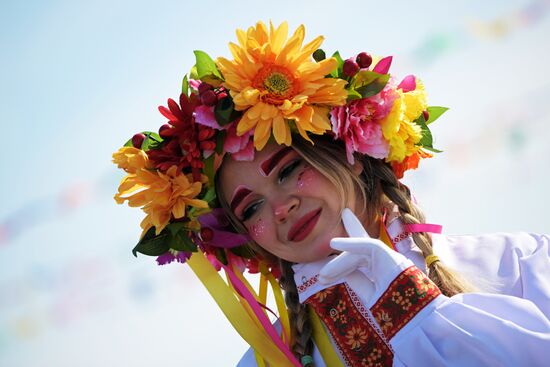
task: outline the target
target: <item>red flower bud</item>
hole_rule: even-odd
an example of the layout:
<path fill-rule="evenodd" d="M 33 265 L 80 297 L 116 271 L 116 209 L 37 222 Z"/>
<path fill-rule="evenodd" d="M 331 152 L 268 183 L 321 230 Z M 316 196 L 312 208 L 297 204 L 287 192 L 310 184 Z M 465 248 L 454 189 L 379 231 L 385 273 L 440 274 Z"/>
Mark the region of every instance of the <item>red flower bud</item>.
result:
<path fill-rule="evenodd" d="M 429 119 L 429 112 L 426 110 L 422 112 L 423 116 L 425 121 L 428 121 Z"/>
<path fill-rule="evenodd" d="M 169 124 L 163 124 L 159 129 L 159 134 L 162 138 L 166 138 L 170 136 L 171 136 L 170 131 L 172 128 L 173 127 Z"/>
<path fill-rule="evenodd" d="M 146 137 L 145 135 L 141 133 L 136 133 L 132 138 L 132 143 L 133 147 L 140 149 Z"/>
<path fill-rule="evenodd" d="M 201 228 L 200 233 L 200 237 L 203 242 L 208 242 L 212 240 L 214 235 L 214 233 L 212 229 L 207 227 L 203 228 Z"/>
<path fill-rule="evenodd" d="M 357 55 L 356 60 L 360 68 L 368 68 L 372 63 L 372 58 L 369 54 L 365 52 L 361 52 L 361 53 Z"/>
<path fill-rule="evenodd" d="M 212 90 L 209 90 L 200 95 L 201 102 L 202 104 L 208 106 L 215 106 L 218 100 L 216 93 Z"/>
<path fill-rule="evenodd" d="M 227 97 L 229 95 L 225 92 L 222 92 L 218 93 L 217 97 L 218 101 L 223 99 Z"/>
<path fill-rule="evenodd" d="M 213 88 L 213 86 L 205 82 L 203 82 L 199 85 L 198 89 L 199 95 L 201 95 L 207 91 L 212 90 Z"/>
<path fill-rule="evenodd" d="M 360 69 L 359 66 L 355 61 L 351 59 L 346 59 L 343 65 L 343 74 L 349 77 L 353 77 Z"/>

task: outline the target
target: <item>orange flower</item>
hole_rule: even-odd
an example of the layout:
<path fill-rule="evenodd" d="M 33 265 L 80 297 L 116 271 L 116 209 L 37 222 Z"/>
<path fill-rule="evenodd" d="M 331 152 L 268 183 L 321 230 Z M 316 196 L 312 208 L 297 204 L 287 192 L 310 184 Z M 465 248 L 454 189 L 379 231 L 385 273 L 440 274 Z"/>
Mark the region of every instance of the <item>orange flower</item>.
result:
<path fill-rule="evenodd" d="M 136 173 L 137 170 L 145 168 L 152 168 L 147 155 L 143 150 L 137 148 L 131 147 L 122 147 L 116 152 L 112 154 L 113 159 L 112 162 L 116 164 L 118 168 L 124 169 L 127 173 Z"/>
<path fill-rule="evenodd" d="M 257 150 L 261 150 L 267 142 L 272 132 L 278 144 L 291 145 L 291 133 L 289 121 L 293 119 L 300 134 L 306 139 L 311 141 L 306 132 L 321 134 L 332 128 L 328 117 L 329 106 L 344 105 L 347 97 L 346 80 L 324 77 L 337 67 L 337 62 L 333 57 L 319 62 L 311 61 L 311 55 L 323 42 L 321 35 L 302 47 L 306 28 L 300 26 L 287 41 L 288 26 L 285 21 L 276 30 L 270 22 L 269 32 L 264 23 L 258 22 L 255 27 L 250 27 L 247 32 L 237 30 L 238 45 L 233 43 L 228 44 L 235 60 L 231 61 L 224 58 L 217 58 L 217 64 L 225 79 L 224 86 L 230 91 L 236 110 L 245 111 L 237 126 L 237 134 L 242 135 L 254 128 L 254 144 Z"/>
<path fill-rule="evenodd" d="M 201 193 L 203 183 L 207 182 L 207 178 L 203 175 L 200 182 L 193 182 L 191 174 L 185 175 L 178 171 L 176 166 L 172 166 L 165 174 L 157 171 L 152 171 L 145 169 L 140 169 L 126 176 L 121 182 L 115 200 L 120 204 L 127 200 L 130 207 L 141 207 L 147 215 L 140 224 L 144 233 L 154 225 L 157 236 L 169 222 L 172 217 L 176 219 L 184 217 L 186 213 L 186 206 L 191 206 L 199 208 L 208 208 L 208 202 L 194 198 Z"/>
<path fill-rule="evenodd" d="M 361 347 L 366 341 L 367 339 L 367 335 L 365 331 L 360 329 L 361 328 L 353 327 L 347 332 L 346 338 L 347 338 L 346 344 L 348 344 L 352 349 L 356 349 Z"/>
<path fill-rule="evenodd" d="M 421 158 L 431 158 L 433 155 L 421 150 L 417 150 L 417 151 L 406 157 L 404 159 L 401 163 L 392 162 L 392 168 L 396 175 L 398 179 L 402 178 L 404 176 L 404 172 L 410 169 L 416 169 L 418 166 Z"/>

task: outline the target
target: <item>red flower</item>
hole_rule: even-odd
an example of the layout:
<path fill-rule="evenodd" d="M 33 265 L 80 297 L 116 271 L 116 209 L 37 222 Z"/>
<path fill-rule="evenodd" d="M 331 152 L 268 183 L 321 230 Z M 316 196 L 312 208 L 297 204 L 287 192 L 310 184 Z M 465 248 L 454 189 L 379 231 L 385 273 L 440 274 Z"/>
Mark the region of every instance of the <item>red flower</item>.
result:
<path fill-rule="evenodd" d="M 179 170 L 191 171 L 196 177 L 201 173 L 198 171 L 204 167 L 203 159 L 212 153 L 216 147 L 215 138 L 215 130 L 209 127 L 196 123 L 194 116 L 194 109 L 201 104 L 196 95 L 192 94 L 190 98 L 181 93 L 179 101 L 179 105 L 172 99 L 168 99 L 168 108 L 163 106 L 159 106 L 159 112 L 169 120 L 169 124 L 173 128 L 164 130 L 162 134 L 165 139 L 165 142 L 162 148 L 149 150 L 147 153 L 155 168 L 165 172 L 171 165 L 177 165 Z"/>

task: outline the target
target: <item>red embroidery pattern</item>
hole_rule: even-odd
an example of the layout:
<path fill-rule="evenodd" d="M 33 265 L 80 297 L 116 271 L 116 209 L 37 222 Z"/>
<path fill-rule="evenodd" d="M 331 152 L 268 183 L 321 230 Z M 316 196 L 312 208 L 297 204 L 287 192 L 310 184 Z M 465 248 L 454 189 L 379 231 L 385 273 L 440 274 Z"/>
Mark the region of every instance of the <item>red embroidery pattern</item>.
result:
<path fill-rule="evenodd" d="M 371 311 L 385 336 L 390 339 L 420 311 L 441 293 L 438 287 L 420 270 L 413 265 L 401 273 L 391 284 L 371 309 Z"/>
<path fill-rule="evenodd" d="M 359 298 L 347 284 L 339 284 L 325 289 L 308 298 L 306 303 L 312 307 L 325 325 L 345 362 L 349 366 L 372 366 L 380 367 L 393 366 L 393 351 L 388 341 L 420 311 L 441 293 L 435 284 L 418 268 L 411 266 L 402 272 L 391 284 L 370 310 L 366 309 Z"/>
<path fill-rule="evenodd" d="M 348 366 L 377 366 L 381 367 L 392 366 L 393 362 L 393 353 L 374 328 L 355 306 L 344 284 L 339 284 L 323 290 L 317 293 L 306 301 L 315 311 L 324 323 L 335 342 L 341 355 Z"/>
<path fill-rule="evenodd" d="M 390 239 L 392 243 L 394 246 L 399 242 L 408 237 L 412 234 L 408 232 L 403 232 L 398 235 L 397 236 Z"/>
<path fill-rule="evenodd" d="M 303 293 L 304 292 L 311 286 L 317 283 L 319 278 L 319 274 L 316 275 L 306 280 L 302 283 L 302 285 L 297 286 L 297 289 L 299 293 Z"/>

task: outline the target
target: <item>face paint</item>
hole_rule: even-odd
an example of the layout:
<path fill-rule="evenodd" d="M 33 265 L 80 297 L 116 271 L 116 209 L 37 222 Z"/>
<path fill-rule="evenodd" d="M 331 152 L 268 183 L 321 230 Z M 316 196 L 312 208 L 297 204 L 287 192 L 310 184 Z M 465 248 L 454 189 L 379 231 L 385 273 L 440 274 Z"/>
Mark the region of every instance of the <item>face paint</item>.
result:
<path fill-rule="evenodd" d="M 294 151 L 291 147 L 287 147 L 281 149 L 273 154 L 260 165 L 260 173 L 265 177 L 269 176 L 270 174 L 280 161 L 287 155 Z"/>
<path fill-rule="evenodd" d="M 251 190 L 245 186 L 243 185 L 239 185 L 241 186 L 238 186 L 233 195 L 230 206 L 233 211 L 234 212 L 238 205 L 241 203 L 243 199 L 251 193 Z"/>
<path fill-rule="evenodd" d="M 251 226 L 249 233 L 252 239 L 256 241 L 260 241 L 264 234 L 266 230 L 266 228 L 265 224 L 260 217 L 256 223 Z"/>
<path fill-rule="evenodd" d="M 300 174 L 297 181 L 296 186 L 297 184 L 297 189 L 301 192 L 306 192 L 314 183 L 315 185 L 315 180 L 316 178 L 314 170 L 310 166 L 306 166 L 306 167 Z"/>

